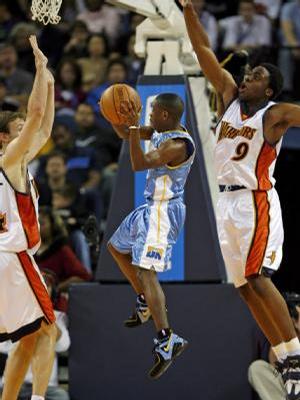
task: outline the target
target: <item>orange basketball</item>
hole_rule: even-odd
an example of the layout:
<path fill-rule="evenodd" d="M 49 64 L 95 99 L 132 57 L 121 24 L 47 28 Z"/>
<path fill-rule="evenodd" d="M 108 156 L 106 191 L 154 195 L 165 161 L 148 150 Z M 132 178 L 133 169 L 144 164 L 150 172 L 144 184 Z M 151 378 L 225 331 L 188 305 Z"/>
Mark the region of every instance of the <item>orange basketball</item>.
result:
<path fill-rule="evenodd" d="M 102 95 L 99 103 L 101 112 L 104 117 L 110 122 L 115 125 L 122 125 L 122 120 L 118 114 L 120 110 L 120 106 L 123 101 L 132 101 L 135 105 L 137 112 L 140 112 L 142 106 L 140 98 L 136 90 L 128 85 L 124 84 L 114 84 L 106 89 Z"/>

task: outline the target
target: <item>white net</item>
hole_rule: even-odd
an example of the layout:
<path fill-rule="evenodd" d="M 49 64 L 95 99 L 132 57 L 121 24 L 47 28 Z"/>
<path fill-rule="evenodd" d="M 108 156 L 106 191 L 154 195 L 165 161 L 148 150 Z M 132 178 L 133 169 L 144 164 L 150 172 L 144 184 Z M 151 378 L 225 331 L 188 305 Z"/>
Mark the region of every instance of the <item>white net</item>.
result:
<path fill-rule="evenodd" d="M 49 23 L 53 24 L 57 24 L 60 20 L 61 18 L 58 14 L 59 10 L 61 6 L 62 0 L 32 0 L 31 13 L 32 11 L 32 18 L 33 20 L 37 20 L 45 25 Z"/>

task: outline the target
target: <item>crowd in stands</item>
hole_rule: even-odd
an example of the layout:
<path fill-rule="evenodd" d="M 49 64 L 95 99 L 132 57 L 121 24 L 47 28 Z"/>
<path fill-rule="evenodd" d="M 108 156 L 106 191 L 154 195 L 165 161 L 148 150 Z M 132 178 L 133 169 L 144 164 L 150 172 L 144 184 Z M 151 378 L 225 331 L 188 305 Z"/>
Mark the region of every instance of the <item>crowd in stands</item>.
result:
<path fill-rule="evenodd" d="M 2 110 L 25 111 L 28 98 L 33 82 L 34 60 L 28 38 L 32 33 L 37 35 L 40 46 L 48 58 L 48 64 L 55 76 L 55 97 L 56 115 L 51 139 L 30 166 L 31 172 L 35 177 L 40 195 L 40 217 L 42 244 L 36 256 L 39 267 L 50 276 L 55 287 L 54 303 L 58 311 L 67 313 L 67 291 L 71 283 L 92 280 L 98 254 L 92 254 L 93 245 L 98 251 L 116 175 L 121 142 L 99 110 L 98 102 L 104 90 L 112 84 L 124 82 L 134 86 L 139 75 L 143 70 L 144 61 L 134 53 L 135 27 L 143 21 L 143 17 L 105 4 L 103 0 L 63 0 L 60 14 L 63 20 L 57 25 L 42 25 L 31 20 L 30 2 L 23 0 L 0 0 L 0 106 Z M 300 65 L 300 0 L 285 1 L 277 0 L 233 0 L 229 1 L 209 0 L 195 0 L 194 4 L 200 19 L 208 33 L 212 48 L 216 51 L 220 61 L 233 51 L 244 49 L 248 51 L 252 63 L 268 61 L 278 63 L 284 73 L 285 85 L 282 98 L 295 101 L 300 100 L 300 77 L 295 72 Z M 99 235 L 92 243 L 84 232 L 87 221 L 95 225 Z"/>

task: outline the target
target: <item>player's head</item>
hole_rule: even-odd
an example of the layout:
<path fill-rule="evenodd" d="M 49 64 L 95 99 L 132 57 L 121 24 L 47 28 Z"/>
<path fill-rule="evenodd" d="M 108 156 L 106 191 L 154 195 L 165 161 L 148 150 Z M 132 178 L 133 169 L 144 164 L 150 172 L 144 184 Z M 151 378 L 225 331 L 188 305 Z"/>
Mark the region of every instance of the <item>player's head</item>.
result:
<path fill-rule="evenodd" d="M 163 93 L 156 97 L 152 104 L 152 110 L 150 116 L 150 123 L 153 128 L 158 132 L 163 132 L 169 130 L 176 129 L 180 123 L 180 121 L 184 111 L 184 104 L 181 98 L 177 95 L 173 93 Z"/>
<path fill-rule="evenodd" d="M 246 72 L 244 79 L 239 88 L 239 99 L 246 101 L 255 101 L 272 100 L 276 99 L 281 92 L 283 87 L 283 77 L 279 68 L 272 64 L 267 63 L 263 63 Z"/>
<path fill-rule="evenodd" d="M 23 127 L 25 120 L 25 115 L 19 112 L 6 111 L 2 111 L 0 114 L 0 147 L 2 148 L 5 143 L 8 143 L 17 137 L 20 133 Z"/>

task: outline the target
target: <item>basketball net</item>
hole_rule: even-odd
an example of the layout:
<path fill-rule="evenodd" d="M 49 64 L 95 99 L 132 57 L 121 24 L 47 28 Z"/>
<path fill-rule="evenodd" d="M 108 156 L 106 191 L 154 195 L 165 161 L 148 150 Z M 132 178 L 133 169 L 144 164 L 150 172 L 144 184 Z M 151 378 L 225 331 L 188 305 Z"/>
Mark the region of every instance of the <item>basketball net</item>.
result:
<path fill-rule="evenodd" d="M 32 0 L 31 10 L 32 14 L 32 18 L 33 20 L 37 20 L 45 25 L 49 23 L 53 24 L 57 24 L 60 20 L 61 18 L 58 14 L 59 10 L 61 6 L 62 0 Z"/>

